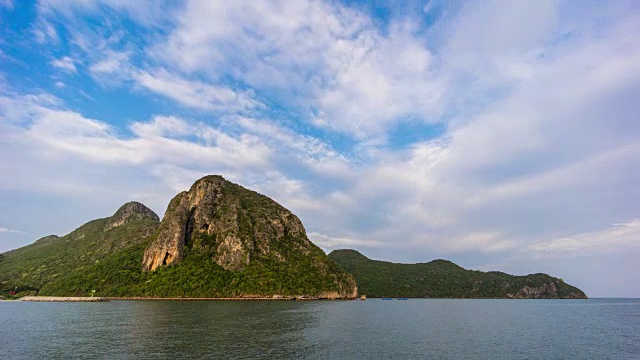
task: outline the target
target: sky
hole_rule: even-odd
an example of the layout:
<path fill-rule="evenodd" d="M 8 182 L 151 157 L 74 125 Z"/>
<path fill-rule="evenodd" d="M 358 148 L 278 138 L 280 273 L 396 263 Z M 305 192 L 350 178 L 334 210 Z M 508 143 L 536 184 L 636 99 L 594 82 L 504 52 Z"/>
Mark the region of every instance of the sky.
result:
<path fill-rule="evenodd" d="M 640 297 L 640 4 L 635 1 L 350 1 L 253 1 L 0 0 L 0 252 L 20 247 L 48 234 L 64 235 L 90 220 L 109 216 L 127 201 L 140 201 L 162 216 L 170 199 L 205 174 L 216 174 L 275 199 L 300 217 L 311 240 L 326 251 L 351 247 L 374 259 L 410 263 L 446 258 L 472 270 L 497 270 L 520 275 L 545 271 L 583 289 L 590 297 Z"/>

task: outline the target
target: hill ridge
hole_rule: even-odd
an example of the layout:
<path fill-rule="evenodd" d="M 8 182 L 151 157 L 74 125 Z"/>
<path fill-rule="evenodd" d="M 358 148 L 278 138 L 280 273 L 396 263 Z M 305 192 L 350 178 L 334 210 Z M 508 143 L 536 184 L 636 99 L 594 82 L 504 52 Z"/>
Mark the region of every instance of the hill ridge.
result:
<path fill-rule="evenodd" d="M 370 259 L 356 250 L 345 249 L 331 251 L 329 257 L 353 275 L 358 283 L 360 293 L 373 297 L 420 297 L 425 298 L 434 297 L 457 298 L 587 298 L 583 291 L 566 283 L 562 280 L 543 273 L 538 273 L 521 276 L 517 276 L 495 271 L 485 272 L 465 269 L 448 260 L 438 259 L 425 263 L 403 264 Z"/>
<path fill-rule="evenodd" d="M 157 215 L 140 203 L 130 202 L 123 205 L 112 215 L 108 217 L 88 221 L 64 236 L 50 235 L 41 238 L 26 246 L 6 252 L 3 254 L 3 260 L 0 264 L 0 290 L 11 286 L 31 290 L 36 292 L 48 283 L 75 272 L 81 272 L 108 257 L 112 254 L 124 248 L 142 243 L 154 232 L 158 225 Z"/>

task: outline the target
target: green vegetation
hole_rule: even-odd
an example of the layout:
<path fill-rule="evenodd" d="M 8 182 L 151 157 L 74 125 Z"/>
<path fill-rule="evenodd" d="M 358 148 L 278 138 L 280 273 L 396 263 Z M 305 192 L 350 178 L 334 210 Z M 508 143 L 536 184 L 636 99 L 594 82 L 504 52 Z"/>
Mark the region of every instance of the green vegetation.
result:
<path fill-rule="evenodd" d="M 50 283 L 74 274 L 85 274 L 89 276 L 90 272 L 100 263 L 123 249 L 147 244 L 150 235 L 155 231 L 158 226 L 157 216 L 147 209 L 148 213 L 122 214 L 123 209 L 127 209 L 132 206 L 141 206 L 141 204 L 129 203 L 124 206 L 112 217 L 90 221 L 66 236 L 60 237 L 53 235 L 42 238 L 32 244 L 3 254 L 0 263 L 0 296 L 10 297 L 9 292 L 16 291 L 18 296 L 27 295 L 35 295 L 46 284 Z"/>
<path fill-rule="evenodd" d="M 83 271 L 76 271 L 70 275 L 47 284 L 40 290 L 39 295 L 70 296 L 87 296 L 93 289 L 97 290 L 95 295 L 112 297 L 131 296 L 156 297 L 228 297 L 258 295 L 262 296 L 275 295 L 315 295 L 323 291 L 333 290 L 335 286 L 333 278 L 319 273 L 309 260 L 282 262 L 272 258 L 263 258 L 251 262 L 247 268 L 238 272 L 225 270 L 211 260 L 210 253 L 190 249 L 183 261 L 175 265 L 160 268 L 154 272 L 143 272 L 140 268 L 145 244 L 138 244 L 118 251 L 104 260 Z M 341 271 L 338 265 L 330 262 L 335 269 Z M 319 256 L 325 255 L 321 250 Z"/>
<path fill-rule="evenodd" d="M 141 267 L 144 249 L 153 237 L 141 238 L 127 246 L 127 240 L 133 239 L 127 233 L 145 233 L 144 229 L 154 228 L 152 223 L 138 222 L 127 227 L 126 231 L 112 229 L 103 233 L 102 226 L 108 219 L 88 223 L 65 237 L 37 241 L 33 244 L 4 254 L 0 267 L 1 281 L 0 296 L 11 298 L 8 292 L 18 290 L 17 296 L 32 295 L 65 296 L 91 296 L 91 290 L 96 290 L 95 296 L 204 297 L 226 297 L 256 295 L 305 295 L 314 296 L 324 291 L 336 291 L 335 280 L 341 280 L 340 275 L 348 277 L 338 265 L 327 259 L 322 250 L 316 247 L 310 257 L 285 247 L 278 249 L 289 261 L 284 262 L 274 257 L 266 256 L 253 260 L 243 271 L 235 272 L 224 269 L 211 260 L 211 250 L 200 250 L 196 247 L 187 249 L 183 261 L 175 265 L 160 268 L 154 272 L 142 272 Z M 77 240 L 77 234 L 85 234 L 84 238 Z M 115 248 L 113 252 L 106 250 Z"/>
<path fill-rule="evenodd" d="M 324 252 L 308 240 L 298 219 L 272 199 L 226 181 L 220 177 L 210 177 L 224 185 L 216 193 L 190 208 L 187 221 L 174 228 L 187 228 L 181 261 L 168 266 L 160 266 L 154 271 L 143 271 L 144 254 L 160 236 L 162 229 L 168 229 L 171 222 L 180 220 L 175 214 L 181 198 L 177 196 L 167 209 L 167 215 L 161 227 L 155 214 L 141 204 L 125 205 L 111 217 L 92 221 L 63 237 L 47 236 L 30 245 L 0 255 L 0 296 L 11 297 L 10 292 L 18 291 L 18 295 L 81 296 L 94 296 L 123 297 L 133 296 L 150 297 L 220 297 L 281 295 L 286 296 L 315 296 L 329 292 L 352 293 L 355 286 L 354 278 L 326 256 Z M 244 266 L 224 269 L 216 260 L 225 255 L 219 247 L 227 235 L 242 239 L 246 257 L 238 260 Z M 281 224 L 285 221 L 291 220 L 291 228 Z M 176 237 L 168 230 L 166 234 L 170 240 Z M 196 205 L 200 207 L 200 217 L 196 217 Z M 282 225 L 279 235 L 274 223 Z M 210 234 L 206 230 L 210 227 L 218 230 Z M 287 214 L 291 219 L 281 219 L 282 214 Z"/>
<path fill-rule="evenodd" d="M 467 270 L 449 261 L 443 260 L 436 260 L 428 263 L 408 264 L 401 264 L 372 260 L 353 250 L 335 250 L 328 256 L 344 268 L 355 277 L 358 284 L 360 294 L 364 294 L 370 297 L 404 297 L 427 298 L 495 298 L 514 297 L 537 298 L 582 298 L 586 297 L 582 291 L 565 283 L 560 279 L 544 274 L 535 274 L 524 276 L 514 276 L 499 272 L 486 272 Z"/>
<path fill-rule="evenodd" d="M 84 256 L 63 257 L 60 261 L 56 261 L 61 253 L 74 253 L 73 248 L 68 250 L 65 236 L 45 246 L 39 242 L 6 254 L 9 263 L 0 265 L 2 280 L 0 295 L 10 298 L 9 292 L 18 287 L 18 296 L 31 295 L 66 296 L 91 296 L 91 290 L 96 290 L 95 296 L 212 297 L 228 297 L 257 294 L 262 295 L 315 295 L 321 292 L 335 290 L 336 273 L 343 273 L 342 269 L 331 261 L 326 261 L 326 255 L 318 248 L 312 256 L 302 256 L 294 251 L 283 251 L 289 260 L 285 262 L 268 256 L 252 261 L 243 271 L 237 272 L 225 270 L 211 260 L 212 252 L 189 249 L 183 261 L 175 265 L 160 268 L 154 272 L 141 272 L 142 257 L 150 237 L 131 245 L 122 247 L 114 252 L 97 256 L 97 244 L 91 240 L 92 246 L 82 247 Z M 315 264 L 326 262 L 326 272 L 322 272 Z M 110 232 L 114 236 L 120 232 Z M 20 256 L 12 256 L 15 251 Z M 107 236 L 106 241 L 114 240 Z"/>

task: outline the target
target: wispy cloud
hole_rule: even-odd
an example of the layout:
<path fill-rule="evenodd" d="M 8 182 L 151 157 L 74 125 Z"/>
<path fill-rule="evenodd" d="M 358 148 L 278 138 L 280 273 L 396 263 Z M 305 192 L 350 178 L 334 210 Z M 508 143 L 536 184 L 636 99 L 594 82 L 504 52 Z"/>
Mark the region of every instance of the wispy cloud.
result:
<path fill-rule="evenodd" d="M 215 79 L 230 75 L 264 93 L 309 113 L 306 120 L 318 126 L 347 133 L 358 138 L 381 137 L 385 129 L 403 119 L 414 117 L 429 122 L 438 122 L 437 116 L 441 113 L 440 100 L 443 84 L 441 79 L 434 75 L 432 54 L 417 36 L 413 25 L 400 23 L 392 25 L 386 35 L 380 32 L 369 19 L 360 13 L 338 5 L 331 6 L 321 2 L 298 2 L 294 7 L 289 3 L 256 2 L 208 3 L 192 1 L 180 15 L 179 27 L 170 34 L 166 42 L 159 42 L 153 53 L 188 73 L 204 73 Z M 238 21 L 251 26 L 233 26 Z"/>
<path fill-rule="evenodd" d="M 91 72 L 97 75 L 112 75 L 116 73 L 128 73 L 127 69 L 128 67 L 129 53 L 123 52 L 109 51 L 102 59 L 92 64 L 89 68 Z"/>
<path fill-rule="evenodd" d="M 382 242 L 362 240 L 350 238 L 342 237 L 333 237 L 323 234 L 315 232 L 308 233 L 308 237 L 315 243 L 323 247 L 331 249 L 335 249 L 357 247 L 380 247 L 386 245 Z"/>
<path fill-rule="evenodd" d="M 76 73 L 77 71 L 76 67 L 74 63 L 74 60 L 69 57 L 66 56 L 59 59 L 55 59 L 50 63 L 55 67 L 69 72 Z"/>
<path fill-rule="evenodd" d="M 14 1 L 12 0 L 0 0 L 0 6 L 10 9 L 13 9 L 14 5 Z"/>
<path fill-rule="evenodd" d="M 233 112 L 239 112 L 246 111 L 263 106 L 260 102 L 254 99 L 253 95 L 250 91 L 238 92 L 224 86 L 216 86 L 197 81 L 190 81 L 172 74 L 164 69 L 160 69 L 150 72 L 142 71 L 134 74 L 136 81 L 142 86 L 150 90 L 173 99 L 184 105 L 204 110 L 209 110 Z"/>
<path fill-rule="evenodd" d="M 135 20 L 146 25 L 151 25 L 156 21 L 163 18 L 170 6 L 166 4 L 168 2 L 161 0 L 135 1 L 131 2 L 118 0 L 99 0 L 95 1 L 75 0 L 64 1 L 54 0 L 40 0 L 37 5 L 38 12 L 41 16 L 48 17 L 58 15 L 62 15 L 68 18 L 85 14 L 100 14 L 101 10 L 108 9 L 119 13 L 123 13 Z"/>
<path fill-rule="evenodd" d="M 632 248 L 640 245 L 640 219 L 633 219 L 625 222 L 613 224 L 609 228 L 576 234 L 546 241 L 535 243 L 527 247 L 526 252 L 537 257 L 562 257 L 579 256 L 616 251 Z"/>
<path fill-rule="evenodd" d="M 26 234 L 20 231 L 15 230 L 4 227 L 0 227 L 0 233 L 9 233 L 22 234 Z"/>
<path fill-rule="evenodd" d="M 56 28 L 49 22 L 45 20 L 40 20 L 37 25 L 33 30 L 34 39 L 36 43 L 41 44 L 48 42 L 59 43 L 60 41 Z"/>

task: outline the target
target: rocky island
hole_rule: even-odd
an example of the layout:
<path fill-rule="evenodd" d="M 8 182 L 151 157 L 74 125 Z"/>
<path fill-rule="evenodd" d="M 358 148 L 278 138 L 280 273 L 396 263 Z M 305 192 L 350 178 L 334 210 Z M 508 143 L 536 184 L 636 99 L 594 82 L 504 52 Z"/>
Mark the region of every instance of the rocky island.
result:
<path fill-rule="evenodd" d="M 318 247 L 310 242 L 299 218 L 271 199 L 226 180 L 220 176 L 207 176 L 195 182 L 189 190 L 179 193 L 170 201 L 161 223 L 155 213 L 142 204 L 134 202 L 125 204 L 112 217 L 91 221 L 64 237 L 48 236 L 22 248 L 5 253 L 0 263 L 0 279 L 3 289 L 16 288 L 27 294 L 66 296 L 85 296 L 94 289 L 100 297 L 199 298 L 316 298 L 324 299 L 353 298 L 357 297 L 357 286 L 354 278 L 334 262 Z"/>

